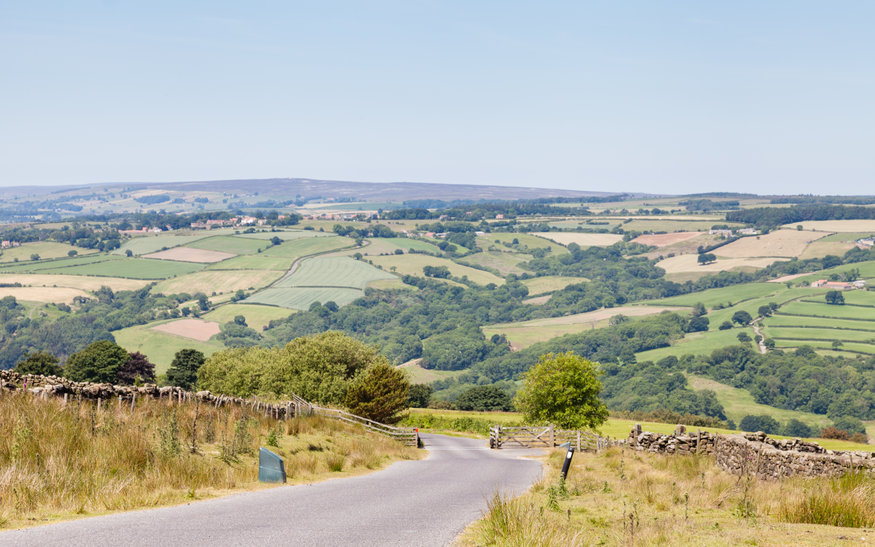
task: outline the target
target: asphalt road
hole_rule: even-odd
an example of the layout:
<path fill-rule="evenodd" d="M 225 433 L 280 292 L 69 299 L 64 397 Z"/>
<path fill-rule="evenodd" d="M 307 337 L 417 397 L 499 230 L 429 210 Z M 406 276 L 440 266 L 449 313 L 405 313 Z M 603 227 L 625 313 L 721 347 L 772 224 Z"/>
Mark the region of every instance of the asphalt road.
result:
<path fill-rule="evenodd" d="M 430 454 L 425 460 L 398 462 L 381 471 L 358 477 L 331 480 L 315 484 L 286 486 L 172 507 L 122 513 L 0 533 L 0 545 L 114 546 L 127 545 L 249 545 L 262 544 L 327 545 L 390 545 L 419 546 L 448 545 L 467 525 L 481 516 L 494 492 L 522 493 L 541 476 L 541 462 L 521 457 L 537 455 L 535 450 L 489 450 L 485 441 L 437 435 L 422 435 Z"/>

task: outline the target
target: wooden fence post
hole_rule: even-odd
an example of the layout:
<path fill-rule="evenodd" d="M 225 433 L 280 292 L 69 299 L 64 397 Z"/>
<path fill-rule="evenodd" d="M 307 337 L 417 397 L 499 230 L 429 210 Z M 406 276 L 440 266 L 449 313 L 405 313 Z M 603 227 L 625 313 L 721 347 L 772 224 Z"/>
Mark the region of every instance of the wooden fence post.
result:
<path fill-rule="evenodd" d="M 551 448 L 555 446 L 554 431 L 554 425 L 551 423 L 549 427 L 549 438 L 550 446 Z"/>
<path fill-rule="evenodd" d="M 576 435 L 576 448 L 579 453 L 581 449 L 581 434 L 580 430 L 577 430 Z"/>

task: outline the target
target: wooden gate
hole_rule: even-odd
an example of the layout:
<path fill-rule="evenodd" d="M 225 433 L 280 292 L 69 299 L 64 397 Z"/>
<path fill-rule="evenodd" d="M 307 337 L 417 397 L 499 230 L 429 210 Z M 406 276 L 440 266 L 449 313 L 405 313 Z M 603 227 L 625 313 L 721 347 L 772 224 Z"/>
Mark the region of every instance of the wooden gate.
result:
<path fill-rule="evenodd" d="M 495 425 L 490 430 L 490 448 L 496 449 L 507 447 L 540 448 L 551 448 L 567 443 L 579 450 L 597 451 L 612 444 L 610 440 L 589 431 L 555 429 L 553 425 L 547 426 L 506 427 Z"/>

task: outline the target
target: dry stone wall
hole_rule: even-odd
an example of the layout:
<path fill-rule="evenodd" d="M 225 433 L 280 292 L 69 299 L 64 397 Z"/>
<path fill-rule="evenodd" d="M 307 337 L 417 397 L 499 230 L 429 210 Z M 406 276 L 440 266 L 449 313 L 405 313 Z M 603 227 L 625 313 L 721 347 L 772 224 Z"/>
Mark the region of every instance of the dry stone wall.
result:
<path fill-rule="evenodd" d="M 839 476 L 850 471 L 860 471 L 875 474 L 875 453 L 862 451 L 838 451 L 828 450 L 817 444 L 799 439 L 772 439 L 762 432 L 726 435 L 705 432 L 687 433 L 683 426 L 679 426 L 673 434 L 667 435 L 641 431 L 640 425 L 636 425 L 627 439 L 626 445 L 636 450 L 667 454 L 712 454 L 716 464 L 728 472 L 738 475 L 752 475 L 758 478 L 773 480 L 792 476 L 829 477 Z"/>
<path fill-rule="evenodd" d="M 238 405 L 277 419 L 282 419 L 312 412 L 312 406 L 299 398 L 280 403 L 269 403 L 255 399 L 247 399 L 213 394 L 208 391 L 190 392 L 174 386 L 159 387 L 153 384 L 146 384 L 142 386 L 128 386 L 98 383 L 76 382 L 58 376 L 24 375 L 8 370 L 0 370 L 0 391 L 26 390 L 36 396 L 44 398 L 55 397 L 101 401 L 115 398 L 135 404 L 137 398 L 148 397 L 178 401 L 198 401 L 215 406 Z"/>

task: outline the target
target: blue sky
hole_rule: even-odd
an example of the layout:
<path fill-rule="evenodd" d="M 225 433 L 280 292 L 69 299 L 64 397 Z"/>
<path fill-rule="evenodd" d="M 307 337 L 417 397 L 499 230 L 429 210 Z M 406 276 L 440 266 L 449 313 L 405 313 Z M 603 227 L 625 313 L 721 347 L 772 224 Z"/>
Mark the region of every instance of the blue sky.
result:
<path fill-rule="evenodd" d="M 764 193 L 875 193 L 875 3 L 866 1 L 600 2 L 381 1 L 265 2 L 138 2 L 117 0 L 62 2 L 8 0 L 0 6 L 0 185 L 65 184 L 119 181 L 163 181 L 287 177 L 375 181 L 420 181 L 670 193 L 741 191 Z"/>

